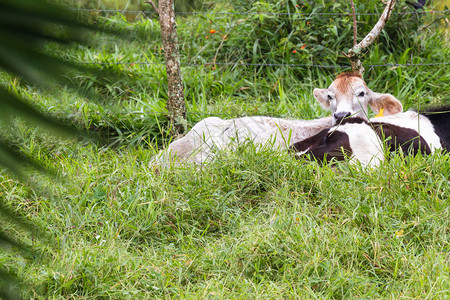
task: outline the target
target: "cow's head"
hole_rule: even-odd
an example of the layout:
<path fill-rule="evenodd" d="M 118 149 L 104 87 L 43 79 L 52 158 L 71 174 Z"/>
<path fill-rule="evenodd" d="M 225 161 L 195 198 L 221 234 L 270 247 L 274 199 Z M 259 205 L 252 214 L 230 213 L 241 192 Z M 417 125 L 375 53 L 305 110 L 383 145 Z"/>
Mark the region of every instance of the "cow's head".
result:
<path fill-rule="evenodd" d="M 369 104 L 373 111 L 378 114 L 381 108 L 384 108 L 384 115 L 392 115 L 403 111 L 402 103 L 393 96 L 389 94 L 383 94 L 374 92 L 368 88 L 360 75 L 353 73 L 343 73 L 337 77 L 327 89 L 314 89 L 313 95 L 325 109 L 330 109 L 334 118 L 336 124 L 344 118 L 351 116 L 360 117 L 367 120 L 367 108 Z"/>

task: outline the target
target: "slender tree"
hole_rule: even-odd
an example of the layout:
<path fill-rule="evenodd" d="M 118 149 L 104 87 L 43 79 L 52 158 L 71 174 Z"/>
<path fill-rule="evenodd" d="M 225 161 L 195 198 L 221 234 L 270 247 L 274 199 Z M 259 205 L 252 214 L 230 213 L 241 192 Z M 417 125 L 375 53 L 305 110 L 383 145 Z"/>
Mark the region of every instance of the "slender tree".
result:
<path fill-rule="evenodd" d="M 168 84 L 168 98 L 167 107 L 170 121 L 176 134 L 185 132 L 187 128 L 186 115 L 186 110 L 180 64 L 180 57 L 178 43 L 178 39 L 175 19 L 174 4 L 173 0 L 159 0 L 159 8 L 150 0 L 145 2 L 151 5 L 159 17 L 163 45 L 165 56 L 166 68 Z"/>
<path fill-rule="evenodd" d="M 356 19 L 354 7 L 353 0 L 349 0 L 351 1 L 353 20 L 354 46 L 345 53 L 343 54 L 350 60 L 352 67 L 353 71 L 362 75 L 364 71 L 364 68 L 361 61 L 362 51 L 366 48 L 370 46 L 379 35 L 390 17 L 393 9 L 396 3 L 396 0 L 389 0 L 386 2 L 382 1 L 386 6 L 383 12 L 378 21 L 364 39 L 358 44 L 356 38 L 357 30 Z"/>

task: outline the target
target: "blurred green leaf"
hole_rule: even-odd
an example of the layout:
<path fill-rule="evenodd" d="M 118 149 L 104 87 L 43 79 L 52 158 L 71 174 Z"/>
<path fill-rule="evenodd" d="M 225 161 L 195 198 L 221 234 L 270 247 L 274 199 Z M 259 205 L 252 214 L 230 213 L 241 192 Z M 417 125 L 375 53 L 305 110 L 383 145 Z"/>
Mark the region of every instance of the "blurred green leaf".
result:
<path fill-rule="evenodd" d="M 22 79 L 28 84 L 43 88 L 48 88 L 57 85 L 67 87 L 79 93 L 90 95 L 95 99 L 94 94 L 75 84 L 65 75 L 69 72 L 90 74 L 104 80 L 113 80 L 118 77 L 118 72 L 99 71 L 92 66 L 77 64 L 61 58 L 61 54 L 53 53 L 46 45 L 50 43 L 60 45 L 64 47 L 74 45 L 89 44 L 89 34 L 100 31 L 120 37 L 125 37 L 118 31 L 114 31 L 85 21 L 80 14 L 76 15 L 74 11 L 44 0 L 0 0 L 0 68 L 12 75 Z M 13 118 L 19 118 L 62 135 L 77 135 L 87 137 L 86 133 L 76 128 L 68 122 L 64 122 L 40 110 L 32 103 L 10 89 L 0 86 L 0 118 L 2 126 L 10 126 Z M 5 168 L 20 179 L 27 179 L 23 171 L 25 167 L 31 167 L 41 172 L 49 172 L 48 168 L 40 164 L 34 159 L 23 154 L 13 141 L 5 137 L 0 137 L 0 167 Z M 17 277 L 9 271 L 0 270 L 0 298 L 7 299 L 17 299 L 18 295 L 12 292 L 20 283 Z M 17 236 L 2 229 L 0 233 L 0 247 L 7 249 L 13 248 L 23 256 L 30 258 L 31 249 L 22 242 Z M 29 231 L 36 231 L 36 226 L 31 225 L 22 217 L 7 207 L 0 205 L 0 213 L 3 222 L 20 226 Z"/>
<path fill-rule="evenodd" d="M 20 296 L 18 294 L 17 287 L 18 287 L 20 283 L 17 279 L 16 275 L 10 271 L 2 270 L 0 267 L 0 299 L 20 299 Z"/>

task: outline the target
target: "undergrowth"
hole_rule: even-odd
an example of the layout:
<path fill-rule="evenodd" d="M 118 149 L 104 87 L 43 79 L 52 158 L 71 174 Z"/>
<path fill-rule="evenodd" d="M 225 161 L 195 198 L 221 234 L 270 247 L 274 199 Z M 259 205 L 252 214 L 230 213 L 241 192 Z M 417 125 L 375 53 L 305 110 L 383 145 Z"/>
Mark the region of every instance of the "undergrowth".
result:
<path fill-rule="evenodd" d="M 31 290 L 54 298 L 129 297 L 155 298 L 178 297 L 188 298 L 307 297 L 351 298 L 356 297 L 397 298 L 404 296 L 415 298 L 440 297 L 448 294 L 449 196 L 450 161 L 448 156 L 440 154 L 404 158 L 397 154 L 374 170 L 346 163 L 321 166 L 314 162 L 296 160 L 288 154 L 264 150 L 257 151 L 249 143 L 234 153 L 220 153 L 214 161 L 203 167 L 194 166 L 155 173 L 148 165 L 153 153 L 140 147 L 124 147 L 120 151 L 88 145 L 75 151 L 64 148 L 58 157 L 51 159 L 66 178 L 65 184 L 48 186 L 52 196 L 34 195 L 28 188 L 2 176 L 2 186 L 15 186 L 4 190 L 3 197 L 11 206 L 25 210 L 32 219 L 47 230 L 51 242 L 42 241 L 35 244 L 46 264 L 29 266 L 24 259 L 4 254 L 5 264 L 20 266 L 19 272 L 33 283 Z"/>

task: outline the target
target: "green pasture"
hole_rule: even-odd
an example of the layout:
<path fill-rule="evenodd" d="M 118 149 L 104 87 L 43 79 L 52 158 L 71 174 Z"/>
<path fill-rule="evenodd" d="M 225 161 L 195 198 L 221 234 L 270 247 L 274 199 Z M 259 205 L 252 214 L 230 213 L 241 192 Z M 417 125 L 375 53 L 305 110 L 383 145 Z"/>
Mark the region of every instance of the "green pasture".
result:
<path fill-rule="evenodd" d="M 167 85 L 158 20 L 152 14 L 74 11 L 86 22 L 96 22 L 127 34 L 121 37 L 105 33 L 91 34 L 89 44 L 68 47 L 53 43 L 42 45 L 43 49 L 72 62 L 87 63 L 101 73 L 84 73 L 69 69 L 64 76 L 80 91 L 50 83 L 46 90 L 5 72 L 0 73 L 0 84 L 51 117 L 68 121 L 80 130 L 88 130 L 94 137 L 66 136 L 22 119 L 0 114 L 0 135 L 39 166 L 25 166 L 21 179 L 4 168 L 0 169 L 0 197 L 2 205 L 23 216 L 33 227 L 23 227 L 3 215 L 0 223 L 13 239 L 30 247 L 30 253 L 8 245 L 0 247 L 0 275 L 6 272 L 18 278 L 11 293 L 27 299 L 433 299 L 450 298 L 450 156 L 445 153 L 411 157 L 396 153 L 374 170 L 344 162 L 325 166 L 309 160 L 297 160 L 288 153 L 270 150 L 268 146 L 257 151 L 252 143 L 240 145 L 234 152 L 220 151 L 212 162 L 206 165 L 157 170 L 149 164 L 155 154 L 173 140 L 166 116 Z M 177 11 L 245 12 L 253 14 L 233 15 L 181 14 L 177 19 L 189 127 L 209 115 L 227 118 L 256 115 L 311 119 L 328 116 L 311 94 L 315 87 L 327 87 L 340 72 L 350 71 L 348 60 L 340 53 L 352 47 L 351 17 L 326 13 L 347 13 L 350 9 L 349 1 L 247 1 L 184 2 Z M 405 110 L 450 104 L 450 82 L 447 13 L 394 14 L 383 33 L 364 57 L 364 65 L 385 65 L 366 67 L 364 78 L 373 91 L 394 94 L 403 104 Z M 73 2 L 78 8 L 140 10 L 147 7 L 135 1 L 80 1 Z M 382 1 L 355 1 L 357 12 L 382 13 Z M 378 16 L 359 15 L 358 38 L 362 38 L 376 21 Z M 413 9 L 400 0 L 395 12 L 409 12 Z M 305 14 L 265 14 L 261 12 L 301 12 Z M 115 78 L 99 76 L 103 71 L 116 74 Z M 428 9 L 446 9 L 432 6 Z"/>

